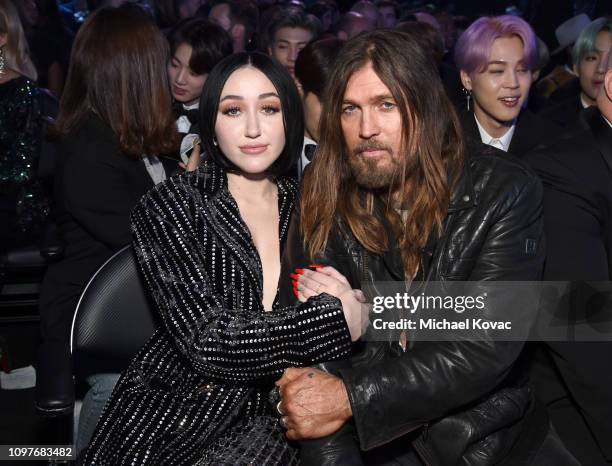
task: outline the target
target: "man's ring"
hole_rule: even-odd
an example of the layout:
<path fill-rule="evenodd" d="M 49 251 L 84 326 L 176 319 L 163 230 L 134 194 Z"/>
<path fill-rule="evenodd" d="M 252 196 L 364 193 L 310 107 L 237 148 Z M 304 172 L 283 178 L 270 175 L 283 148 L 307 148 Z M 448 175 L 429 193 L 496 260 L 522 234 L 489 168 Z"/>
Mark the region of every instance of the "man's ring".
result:
<path fill-rule="evenodd" d="M 286 426 L 287 421 L 287 417 L 285 416 L 284 416 L 279 419 L 279 424 L 280 424 L 282 428 L 287 429 L 287 424 Z"/>
<path fill-rule="evenodd" d="M 281 406 L 282 400 L 280 400 L 276 405 L 276 409 L 279 415 L 283 416 L 286 414 L 281 410 Z"/>

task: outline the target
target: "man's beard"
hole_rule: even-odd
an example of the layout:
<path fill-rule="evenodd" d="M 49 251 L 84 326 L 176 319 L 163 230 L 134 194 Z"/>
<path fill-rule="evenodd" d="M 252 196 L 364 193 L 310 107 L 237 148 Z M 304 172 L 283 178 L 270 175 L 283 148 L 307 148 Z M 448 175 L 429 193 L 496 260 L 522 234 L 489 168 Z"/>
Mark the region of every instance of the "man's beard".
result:
<path fill-rule="evenodd" d="M 369 141 L 360 144 L 354 149 L 349 157 L 349 164 L 353 177 L 358 185 L 363 188 L 371 190 L 376 190 L 389 187 L 397 180 L 399 167 L 397 160 L 393 157 L 391 148 L 377 141 Z M 367 149 L 387 150 L 387 155 L 370 157 L 361 153 Z"/>

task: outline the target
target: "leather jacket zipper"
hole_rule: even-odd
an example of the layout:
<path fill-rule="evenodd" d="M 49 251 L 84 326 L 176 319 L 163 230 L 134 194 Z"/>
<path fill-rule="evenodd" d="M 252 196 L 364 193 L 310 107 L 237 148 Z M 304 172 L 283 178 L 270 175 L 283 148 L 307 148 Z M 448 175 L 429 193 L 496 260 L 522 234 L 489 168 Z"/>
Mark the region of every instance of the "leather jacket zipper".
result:
<path fill-rule="evenodd" d="M 363 283 L 367 282 L 368 278 L 368 274 L 367 269 L 368 268 L 367 263 L 367 251 L 363 250 L 362 257 L 362 274 L 361 278 Z"/>

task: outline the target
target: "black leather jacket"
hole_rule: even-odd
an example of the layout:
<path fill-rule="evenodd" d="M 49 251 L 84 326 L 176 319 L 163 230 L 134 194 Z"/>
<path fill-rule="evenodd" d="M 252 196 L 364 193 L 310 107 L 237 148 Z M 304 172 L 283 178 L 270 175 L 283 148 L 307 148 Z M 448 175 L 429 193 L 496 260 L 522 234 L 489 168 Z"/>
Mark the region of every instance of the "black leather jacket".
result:
<path fill-rule="evenodd" d="M 412 446 L 426 464 L 444 465 L 467 464 L 528 464 L 529 456 L 542 440 L 548 429 L 548 421 L 542 410 L 536 409 L 530 387 L 516 374 L 515 363 L 523 347 L 521 342 L 487 341 L 413 342 L 404 353 L 396 342 L 367 342 L 350 361 L 326 364 L 324 368 L 341 376 L 347 389 L 353 413 L 353 422 L 331 437 L 309 443 L 302 460 L 308 464 L 384 464 L 383 457 L 400 457 Z M 453 194 L 441 237 L 430 241 L 423 251 L 418 279 L 426 281 L 533 281 L 540 280 L 544 257 L 542 210 L 542 186 L 536 175 L 518 159 L 490 147 L 480 145 L 468 148 L 463 174 Z M 364 282 L 404 280 L 398 252 L 392 248 L 382 256 L 366 253 L 351 234 L 339 224 L 332 232 L 324 255 L 314 260 L 336 267 L 357 288 Z M 295 268 L 311 263 L 304 255 L 296 221 L 290 233 L 283 261 L 282 281 Z M 281 283 L 282 300 L 291 301 L 289 282 Z M 505 310 L 491 309 L 486 317 L 497 321 Z M 353 428 L 360 447 L 350 443 Z"/>

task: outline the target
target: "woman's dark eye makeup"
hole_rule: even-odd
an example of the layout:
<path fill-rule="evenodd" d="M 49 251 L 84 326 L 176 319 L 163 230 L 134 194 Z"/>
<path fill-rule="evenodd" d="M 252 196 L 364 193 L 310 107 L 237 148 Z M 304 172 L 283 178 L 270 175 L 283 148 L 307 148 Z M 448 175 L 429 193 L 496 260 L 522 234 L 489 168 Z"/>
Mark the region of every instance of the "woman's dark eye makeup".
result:
<path fill-rule="evenodd" d="M 281 107 L 279 103 L 273 102 L 263 102 L 259 104 L 259 111 L 263 112 L 264 114 L 271 115 L 275 114 L 281 111 Z M 233 116 L 237 116 L 241 113 L 242 109 L 240 105 L 235 103 L 230 103 L 225 105 L 221 105 L 219 111 L 224 115 Z"/>
<path fill-rule="evenodd" d="M 222 114 L 232 116 L 236 116 L 240 111 L 240 107 L 234 105 L 230 105 L 220 110 Z"/>
<path fill-rule="evenodd" d="M 264 111 L 264 113 L 275 113 L 279 110 L 275 107 L 267 106 L 263 106 L 265 107 L 262 107 L 262 111 Z"/>
<path fill-rule="evenodd" d="M 269 114 L 273 114 L 278 112 L 281 110 L 280 105 L 276 102 L 271 102 L 267 101 L 269 102 L 263 102 L 261 105 L 261 109 L 264 113 Z"/>

